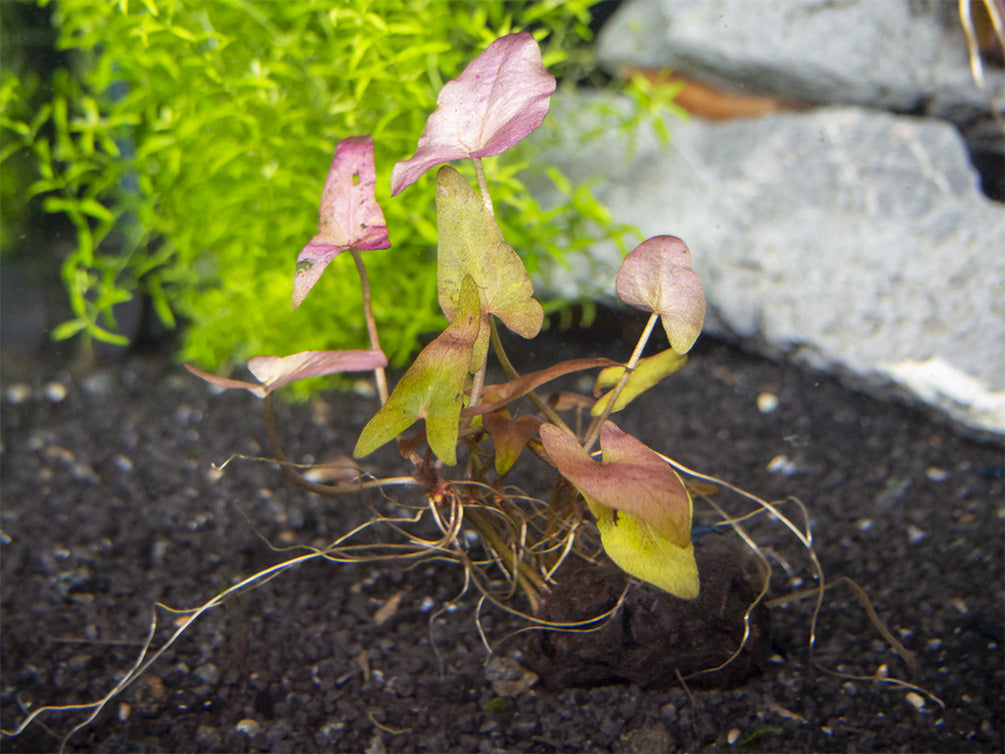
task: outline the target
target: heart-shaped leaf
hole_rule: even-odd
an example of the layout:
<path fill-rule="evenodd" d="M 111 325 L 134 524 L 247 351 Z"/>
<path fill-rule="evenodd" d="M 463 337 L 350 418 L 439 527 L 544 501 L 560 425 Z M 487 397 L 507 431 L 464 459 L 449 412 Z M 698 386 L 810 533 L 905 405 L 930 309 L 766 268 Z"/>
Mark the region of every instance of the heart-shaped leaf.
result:
<path fill-rule="evenodd" d="M 663 379 L 679 370 L 686 362 L 687 356 L 676 353 L 673 349 L 667 349 L 657 355 L 641 359 L 633 370 L 620 394 L 612 411 L 616 412 L 621 410 L 642 393 L 659 383 Z M 594 389 L 594 395 L 599 395 L 604 388 L 612 387 L 619 382 L 625 370 L 623 366 L 605 368 L 598 374 Z M 598 400 L 591 409 L 591 416 L 599 416 L 605 411 L 610 397 L 610 392 Z"/>
<path fill-rule="evenodd" d="M 219 387 L 247 389 L 259 397 L 264 397 L 282 386 L 301 379 L 349 371 L 366 371 L 387 366 L 386 356 L 379 350 L 346 350 L 342 351 L 308 351 L 281 357 L 271 355 L 252 357 L 248 362 L 248 368 L 262 384 L 258 385 L 249 382 L 219 377 L 187 364 L 186 368 L 195 375 Z"/>
<path fill-rule="evenodd" d="M 351 137 L 339 142 L 325 184 L 321 200 L 319 232 L 299 253 L 294 281 L 293 308 L 298 308 L 330 262 L 348 249 L 365 250 L 390 248 L 389 234 L 382 211 L 374 195 L 376 183 L 373 140 L 369 137 Z"/>
<path fill-rule="evenodd" d="M 556 87 L 556 81 L 544 68 L 539 46 L 531 34 L 523 32 L 499 38 L 469 64 L 459 77 L 445 84 L 438 97 L 436 110 L 428 118 L 426 128 L 412 157 L 394 166 L 391 179 L 392 195 L 396 195 L 413 183 L 429 168 L 458 158 L 471 157 L 479 158 L 500 154 L 517 143 L 541 125 L 549 109 L 550 97 Z"/>
<path fill-rule="evenodd" d="M 479 332 L 481 319 L 478 292 L 473 279 L 469 276 L 462 282 L 457 313 L 446 329 L 420 353 L 396 386 L 387 402 L 363 429 L 354 451 L 357 458 L 367 455 L 398 435 L 420 418 L 426 418 L 426 436 L 430 447 L 439 459 L 448 465 L 455 465 L 460 416 L 473 348 Z"/>
<path fill-rule="evenodd" d="M 597 521 L 605 551 L 623 569 L 679 597 L 692 600 L 698 593 L 698 574 L 690 538 L 692 510 L 691 498 L 678 474 L 651 449 L 610 422 L 605 422 L 599 435 L 604 459 L 598 464 L 573 436 L 551 424 L 541 425 L 540 434 L 545 450 L 558 469 L 583 495 Z"/>
<path fill-rule="evenodd" d="M 700 333 L 705 313 L 706 304 L 700 281 L 691 268 L 691 254 L 685 243 L 677 237 L 666 235 L 648 239 L 625 257 L 617 277 L 616 289 L 619 296 L 624 302 L 647 311 L 659 313 L 671 345 L 677 353 L 684 354 L 691 348 Z"/>
<path fill-rule="evenodd" d="M 464 177 L 452 167 L 444 166 L 438 171 L 436 193 L 439 244 L 437 269 L 439 301 L 444 314 L 451 320 L 456 310 L 461 282 L 468 274 L 474 279 L 480 296 L 483 318 L 493 313 L 511 330 L 525 338 L 532 338 L 538 334 L 543 323 L 543 310 L 539 302 L 532 298 L 533 286 L 521 259 L 512 247 L 504 242 L 502 232 L 496 220 Z M 489 329 L 484 321 L 474 358 L 480 365 L 488 345 Z"/>

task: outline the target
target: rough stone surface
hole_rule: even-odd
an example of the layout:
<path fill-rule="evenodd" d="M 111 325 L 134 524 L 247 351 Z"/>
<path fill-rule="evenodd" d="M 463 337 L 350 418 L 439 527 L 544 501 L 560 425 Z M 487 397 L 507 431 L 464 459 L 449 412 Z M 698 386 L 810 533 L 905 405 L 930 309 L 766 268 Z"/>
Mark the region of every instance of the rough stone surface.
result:
<path fill-rule="evenodd" d="M 624 591 L 629 579 L 614 565 L 599 566 L 574 557 L 565 561 L 555 574 L 556 585 L 546 599 L 541 618 L 557 623 L 583 623 L 618 606 L 618 619 L 587 626 L 587 630 L 555 632 L 533 631 L 524 659 L 548 689 L 589 687 L 629 682 L 647 690 L 673 688 L 683 677 L 692 689 L 735 688 L 764 668 L 769 652 L 770 617 L 763 605 L 750 609 L 757 600 L 766 576 L 748 548 L 738 541 L 712 531 L 694 539 L 694 550 L 701 578 L 701 591 L 694 601 L 678 599 L 648 584 Z"/>
<path fill-rule="evenodd" d="M 860 386 L 885 388 L 894 385 L 935 405 L 969 426 L 1000 433 L 1005 427 L 1005 256 L 1001 252 L 1005 229 L 1005 210 L 981 194 L 958 132 L 947 123 L 852 108 L 828 108 L 713 124 L 697 121 L 669 123 L 672 143 L 664 148 L 645 126 L 627 134 L 618 128 L 617 114 L 628 106 L 611 95 L 579 95 L 555 100 L 552 113 L 563 125 L 561 140 L 548 155 L 576 182 L 597 179 L 593 190 L 617 221 L 636 226 L 646 237 L 669 232 L 687 241 L 711 307 L 706 328 L 750 340 L 777 354 L 791 354 L 815 367 L 851 375 Z M 610 296 L 621 255 L 613 245 L 598 245 L 589 259 L 545 273 L 545 284 L 567 295 Z M 587 132 L 605 134 L 602 139 L 583 140 Z"/>
<path fill-rule="evenodd" d="M 965 37 L 956 10 L 956 3 L 889 0 L 882 2 L 833 2 L 829 0 L 645 0 L 626 3 L 605 27 L 598 43 L 600 59 L 611 68 L 626 64 L 671 68 L 712 82 L 819 103 L 858 104 L 887 109 L 945 114 L 963 106 L 985 109 L 988 96 L 977 87 L 971 75 Z M 989 90 L 1003 100 L 1005 80 L 1000 72 L 988 72 Z"/>

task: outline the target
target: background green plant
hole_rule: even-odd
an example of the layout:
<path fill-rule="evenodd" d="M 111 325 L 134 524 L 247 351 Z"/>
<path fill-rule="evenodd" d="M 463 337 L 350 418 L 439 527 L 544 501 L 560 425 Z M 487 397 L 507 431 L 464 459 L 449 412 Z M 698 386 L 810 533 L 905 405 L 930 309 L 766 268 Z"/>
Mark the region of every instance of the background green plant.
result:
<path fill-rule="evenodd" d="M 304 306 L 292 314 L 290 280 L 297 253 L 317 229 L 317 204 L 336 142 L 350 135 L 371 134 L 375 137 L 379 200 L 384 209 L 394 246 L 367 256 L 384 350 L 399 365 L 416 349 L 419 334 L 442 327 L 435 282 L 436 223 L 430 178 L 391 200 L 388 185 L 392 164 L 411 155 L 440 88 L 495 37 L 525 28 L 543 40 L 546 67 L 561 78 L 576 80 L 590 64 L 589 6 L 597 0 L 388 0 L 251 2 L 242 0 L 61 0 L 51 6 L 61 49 L 73 52 L 73 71 L 59 70 L 52 76 L 52 98 L 34 110 L 23 105 L 38 85 L 7 74 L 3 81 L 3 158 L 9 163 L 31 157 L 35 174 L 24 196 L 42 196 L 45 211 L 63 214 L 76 228 L 76 247 L 61 264 L 74 317 L 55 329 L 57 339 L 78 335 L 122 343 L 111 308 L 142 291 L 166 325 L 184 321 L 180 358 L 212 368 L 256 354 L 362 346 L 366 341 L 360 310 L 359 285 L 349 259 L 338 259 Z M 597 234 L 618 239 L 627 229 L 613 224 L 585 187 L 572 187 L 554 170 L 546 172 L 566 197 L 561 206 L 545 211 L 527 193 L 522 175 L 531 158 L 518 154 L 486 162 L 507 240 L 522 253 L 532 274 L 543 258 L 581 249 Z"/>

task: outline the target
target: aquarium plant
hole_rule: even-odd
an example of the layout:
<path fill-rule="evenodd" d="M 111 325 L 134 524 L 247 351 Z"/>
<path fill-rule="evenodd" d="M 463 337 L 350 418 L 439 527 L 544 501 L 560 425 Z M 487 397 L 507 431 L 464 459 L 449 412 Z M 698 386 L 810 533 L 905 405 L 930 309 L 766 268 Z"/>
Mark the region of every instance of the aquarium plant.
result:
<path fill-rule="evenodd" d="M 361 292 L 343 276 L 327 276 L 321 283 L 324 294 L 306 302 L 294 321 L 281 304 L 287 297 L 283 254 L 312 223 L 308 198 L 315 196 L 333 143 L 352 133 L 374 133 L 379 199 L 388 199 L 389 166 L 423 130 L 421 113 L 433 107 L 437 91 L 475 51 L 514 28 L 528 28 L 543 42 L 545 63 L 573 82 L 589 62 L 589 0 L 530 1 L 383 0 L 324 3 L 302 0 L 266 3 L 126 0 L 38 0 L 52 15 L 61 52 L 72 64 L 52 74 L 50 100 L 31 108 L 40 88 L 27 75 L 5 74 L 2 90 L 5 176 L 27 176 L 18 193 L 65 220 L 75 236 L 72 251 L 59 262 L 73 315 L 52 333 L 58 339 L 79 336 L 123 344 L 115 307 L 139 296 L 166 326 L 183 325 L 180 357 L 217 370 L 262 351 L 360 346 L 368 337 L 357 317 Z M 400 363 L 417 348 L 419 334 L 439 329 L 444 322 L 436 304 L 435 219 L 427 200 L 417 191 L 387 206 L 389 221 L 401 228 L 394 255 L 370 255 L 368 266 L 386 280 L 373 294 L 372 309 L 385 325 L 383 348 L 393 363 Z M 492 168 L 498 216 L 512 222 L 510 234 L 532 271 L 545 257 L 560 259 L 598 234 L 619 239 L 625 229 L 615 225 L 584 187 L 571 187 L 554 169 L 547 174 L 567 192 L 561 206 L 544 208 L 524 190 L 527 157 Z M 4 227 L 14 227 L 18 218 L 5 214 Z M 4 237 L 5 252 L 17 241 Z M 5 213 L 20 205 L 5 201 Z"/>
<path fill-rule="evenodd" d="M 611 419 L 641 394 L 681 369 L 702 328 L 706 302 L 685 241 L 668 234 L 647 239 L 624 257 L 615 285 L 620 300 L 649 314 L 631 354 L 563 360 L 523 374 L 515 369 L 499 330 L 512 332 L 504 339 L 518 344 L 538 335 L 545 316 L 520 253 L 505 236 L 483 160 L 512 149 L 545 121 L 555 84 L 533 35 L 522 31 L 497 38 L 442 90 L 413 154 L 395 164 L 390 173 L 390 199 L 379 200 L 376 137 L 358 134 L 338 141 L 322 193 L 317 233 L 301 242 L 292 278 L 285 276 L 286 302 L 299 316 L 307 301 L 330 295 L 321 282 L 333 274 L 354 279 L 368 347 L 258 356 L 247 361 L 253 381 L 221 376 L 187 364 L 189 371 L 220 389 L 246 390 L 263 400 L 272 459 L 289 479 L 311 493 L 338 497 L 366 490 L 416 488 L 422 503 L 393 516 L 378 515 L 322 548 L 316 547 L 243 579 L 193 610 L 155 651 L 148 641 L 129 673 L 100 701 L 82 707 L 92 712 L 82 727 L 165 652 L 197 618 L 229 597 L 310 559 L 337 562 L 454 561 L 466 570 L 466 581 L 485 600 L 522 616 L 540 628 L 591 631 L 617 611 L 619 605 L 569 624 L 541 619 L 562 565 L 572 559 L 597 569 L 616 567 L 682 605 L 698 598 L 703 589 L 692 534 L 695 498 L 707 496 L 710 481 L 755 503 L 756 510 L 733 516 L 709 498 L 709 509 L 720 516 L 710 525 L 735 532 L 761 562 L 760 581 L 738 622 L 737 645 L 730 655 L 679 679 L 683 683 L 728 665 L 742 652 L 750 634 L 750 614 L 767 596 L 771 567 L 745 529 L 745 521 L 768 512 L 807 548 L 816 586 L 774 598 L 775 605 L 813 597 L 818 611 L 826 584 L 809 535 L 772 503 L 687 468 L 623 430 Z M 292 463 L 284 453 L 274 414 L 276 392 L 299 380 L 334 373 L 373 373 L 377 408 L 358 436 L 353 455 L 360 460 L 393 442 L 405 473 L 382 479 L 366 473 L 352 458 L 336 461 L 335 481 L 317 481 L 318 466 Z M 410 231 L 391 222 L 389 209 L 401 196 L 426 190 L 436 208 L 436 294 L 446 324 L 391 387 L 385 371 L 389 361 L 382 345 L 387 327 L 371 301 L 386 282 L 372 273 L 370 258 L 391 253 L 403 271 L 409 248 L 396 243 Z M 514 467 L 539 465 L 554 482 L 531 495 L 508 482 Z M 544 388 L 562 376 L 595 371 L 593 396 Z M 914 658 L 880 622 L 858 585 L 853 586 L 882 635 L 912 664 Z M 644 348 L 657 326 L 664 330 L 670 347 L 646 357 Z M 474 183 L 448 163 L 470 161 Z M 491 360 L 507 375 L 503 382 L 489 381 Z M 61 707 L 36 709 L 14 734 L 44 713 Z M 917 688 L 895 678 L 872 679 Z M 433 186 L 421 179 L 436 168 Z M 475 551 L 469 533 L 481 543 Z"/>

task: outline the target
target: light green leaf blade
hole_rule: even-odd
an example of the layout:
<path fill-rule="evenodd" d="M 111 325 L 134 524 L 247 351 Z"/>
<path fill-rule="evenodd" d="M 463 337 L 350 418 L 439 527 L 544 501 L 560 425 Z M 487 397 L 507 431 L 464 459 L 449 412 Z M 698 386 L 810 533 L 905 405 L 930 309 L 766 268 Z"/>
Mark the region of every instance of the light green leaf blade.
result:
<path fill-rule="evenodd" d="M 533 286 L 521 259 L 514 249 L 504 242 L 502 233 L 494 217 L 484 206 L 481 199 L 462 175 L 452 167 L 444 166 L 438 171 L 436 192 L 439 247 L 437 268 L 439 300 L 445 315 L 450 319 L 457 308 L 460 285 L 466 275 L 470 275 L 477 285 L 484 314 L 496 315 L 509 329 L 525 338 L 532 338 L 539 332 L 543 322 L 543 308 L 533 297 Z"/>
<path fill-rule="evenodd" d="M 601 504 L 587 497 L 587 503 L 596 520 L 605 552 L 623 570 L 672 594 L 683 599 L 694 599 L 699 595 L 699 576 L 692 542 L 682 547 L 661 534 L 655 527 L 638 517 Z"/>
<path fill-rule="evenodd" d="M 641 359 L 631 374 L 614 407 L 613 412 L 620 411 L 637 397 L 683 367 L 687 359 L 686 355 L 676 353 L 673 349 L 668 349 L 656 355 Z M 623 366 L 605 368 L 598 375 L 594 389 L 594 395 L 599 395 L 600 391 L 615 385 L 619 382 L 624 372 Z M 610 397 L 610 392 L 598 400 L 591 410 L 591 416 L 599 416 L 605 411 Z"/>
<path fill-rule="evenodd" d="M 472 278 L 468 275 L 461 284 L 458 309 L 449 326 L 417 356 L 415 361 L 396 386 L 387 402 L 363 429 L 354 451 L 357 458 L 367 455 L 397 436 L 420 418 L 426 418 L 427 441 L 437 457 L 447 465 L 455 465 L 460 416 L 473 348 L 480 329 L 480 309 L 477 289 Z"/>

